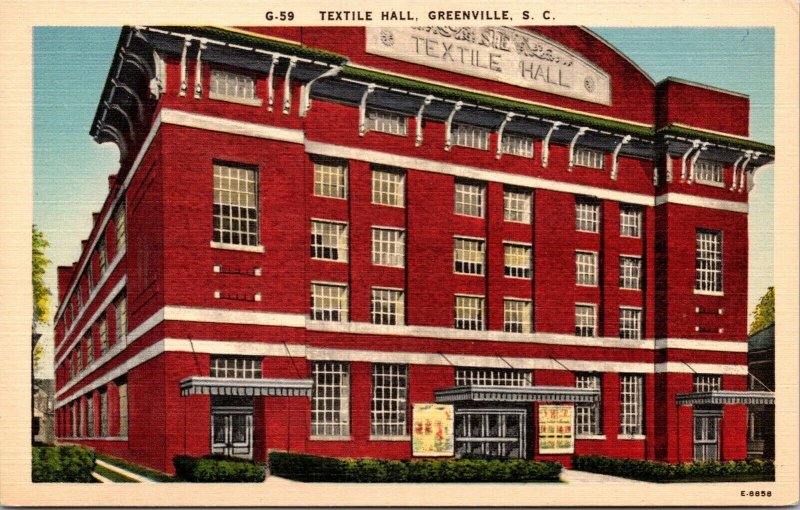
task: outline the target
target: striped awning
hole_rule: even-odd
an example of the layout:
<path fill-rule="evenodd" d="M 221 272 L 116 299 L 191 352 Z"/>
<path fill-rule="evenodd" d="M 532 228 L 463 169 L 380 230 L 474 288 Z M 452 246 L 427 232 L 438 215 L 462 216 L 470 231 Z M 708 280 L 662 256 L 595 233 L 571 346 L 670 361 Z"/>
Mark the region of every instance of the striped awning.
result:
<path fill-rule="evenodd" d="M 676 402 L 680 405 L 715 405 L 734 404 L 757 405 L 767 405 L 774 404 L 775 400 L 774 392 L 761 391 L 713 390 L 711 391 L 680 394 L 676 395 Z"/>
<path fill-rule="evenodd" d="M 560 386 L 475 386 L 469 385 L 442 389 L 434 392 L 436 403 L 479 402 L 502 402 L 507 403 L 556 402 L 591 403 L 600 401 L 600 390 Z"/>
<path fill-rule="evenodd" d="M 197 376 L 192 376 L 180 381 L 181 396 L 201 394 L 239 396 L 311 396 L 312 379 L 285 379 L 253 378 L 249 379 L 237 378 L 228 378 Z"/>

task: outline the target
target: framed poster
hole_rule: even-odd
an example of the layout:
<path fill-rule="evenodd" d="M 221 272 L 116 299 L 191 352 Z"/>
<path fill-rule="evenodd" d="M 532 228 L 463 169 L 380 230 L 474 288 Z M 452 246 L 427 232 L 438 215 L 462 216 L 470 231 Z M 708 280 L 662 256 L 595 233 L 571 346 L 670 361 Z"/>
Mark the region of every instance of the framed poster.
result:
<path fill-rule="evenodd" d="M 430 404 L 414 404 L 412 417 L 413 421 L 412 436 L 412 455 L 416 457 L 438 457 L 454 455 L 454 409 L 452 404 Z"/>
<path fill-rule="evenodd" d="M 569 454 L 574 453 L 574 407 L 571 405 L 539 405 L 539 454 Z"/>

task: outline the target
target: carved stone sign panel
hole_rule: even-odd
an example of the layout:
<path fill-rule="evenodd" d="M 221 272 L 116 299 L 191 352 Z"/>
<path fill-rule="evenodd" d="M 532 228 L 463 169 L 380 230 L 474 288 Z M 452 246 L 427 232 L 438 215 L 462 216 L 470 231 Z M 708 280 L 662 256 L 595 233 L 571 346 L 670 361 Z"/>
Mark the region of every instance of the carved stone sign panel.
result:
<path fill-rule="evenodd" d="M 463 74 L 606 105 L 611 105 L 611 87 L 609 75 L 595 65 L 571 50 L 543 36 L 521 29 L 501 27 L 367 27 L 366 52 Z"/>

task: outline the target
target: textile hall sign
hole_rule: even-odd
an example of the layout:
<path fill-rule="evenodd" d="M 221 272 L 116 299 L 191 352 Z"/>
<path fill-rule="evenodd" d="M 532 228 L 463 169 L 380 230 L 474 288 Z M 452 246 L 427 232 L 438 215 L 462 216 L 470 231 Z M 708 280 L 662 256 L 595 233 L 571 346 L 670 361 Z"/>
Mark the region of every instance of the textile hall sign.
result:
<path fill-rule="evenodd" d="M 574 453 L 574 407 L 571 405 L 539 405 L 539 454 L 569 454 Z"/>
<path fill-rule="evenodd" d="M 414 404 L 412 416 L 413 425 L 412 432 L 412 455 L 417 456 L 431 457 L 438 456 L 454 456 L 454 410 L 453 405 L 445 404 Z"/>
<path fill-rule="evenodd" d="M 611 87 L 609 75 L 575 52 L 545 37 L 525 30 L 507 27 L 367 27 L 366 32 L 366 52 L 454 72 L 564 96 L 607 105 L 611 105 Z"/>

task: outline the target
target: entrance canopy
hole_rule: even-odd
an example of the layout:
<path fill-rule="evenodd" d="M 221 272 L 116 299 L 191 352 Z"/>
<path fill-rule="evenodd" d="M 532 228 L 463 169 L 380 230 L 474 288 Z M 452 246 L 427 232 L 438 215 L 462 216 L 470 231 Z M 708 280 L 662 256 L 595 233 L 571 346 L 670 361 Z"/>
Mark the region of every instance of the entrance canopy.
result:
<path fill-rule="evenodd" d="M 435 398 L 437 403 L 478 402 L 520 403 L 543 402 L 560 402 L 591 403 L 600 401 L 600 390 L 558 386 L 479 386 L 469 385 L 443 389 L 435 391 Z"/>
<path fill-rule="evenodd" d="M 719 405 L 730 404 L 763 405 L 774 404 L 774 392 L 761 391 L 711 390 L 713 391 L 678 394 L 675 401 L 680 405 Z"/>
<path fill-rule="evenodd" d="M 228 378 L 197 376 L 191 376 L 180 381 L 181 395 L 184 396 L 200 394 L 240 396 L 311 396 L 312 379 L 283 379 L 253 378 L 249 379 L 239 378 Z"/>

